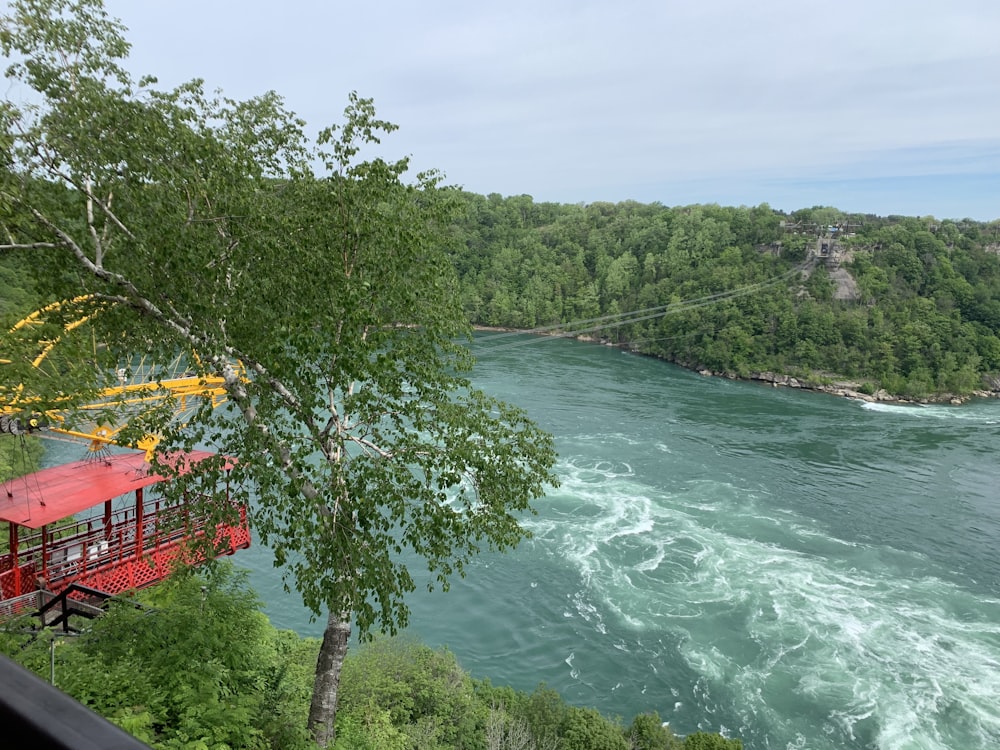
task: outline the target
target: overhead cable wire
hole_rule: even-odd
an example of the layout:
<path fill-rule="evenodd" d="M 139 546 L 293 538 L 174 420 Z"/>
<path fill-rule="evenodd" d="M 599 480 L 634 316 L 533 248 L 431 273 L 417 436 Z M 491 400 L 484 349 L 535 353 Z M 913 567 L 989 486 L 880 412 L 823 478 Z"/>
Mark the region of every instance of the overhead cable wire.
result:
<path fill-rule="evenodd" d="M 512 331 L 491 335 L 481 340 L 475 354 L 479 356 L 555 338 L 575 337 L 582 334 L 639 322 L 712 305 L 718 302 L 747 296 L 776 285 L 806 269 L 812 262 L 806 262 L 770 279 L 735 289 L 675 303 L 637 310 L 539 327 L 522 331 Z M 505 339 L 535 334 L 551 334 L 546 336 L 524 338 L 496 343 L 498 339 Z"/>

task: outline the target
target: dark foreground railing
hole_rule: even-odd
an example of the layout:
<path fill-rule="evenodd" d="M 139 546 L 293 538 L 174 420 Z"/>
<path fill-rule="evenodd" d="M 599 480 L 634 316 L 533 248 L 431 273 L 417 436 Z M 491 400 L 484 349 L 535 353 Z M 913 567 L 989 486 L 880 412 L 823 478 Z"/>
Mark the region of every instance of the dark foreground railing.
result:
<path fill-rule="evenodd" d="M 3 737 L 2 747 L 71 750 L 148 750 L 148 746 L 6 657 L 0 654 L 0 725 Z"/>

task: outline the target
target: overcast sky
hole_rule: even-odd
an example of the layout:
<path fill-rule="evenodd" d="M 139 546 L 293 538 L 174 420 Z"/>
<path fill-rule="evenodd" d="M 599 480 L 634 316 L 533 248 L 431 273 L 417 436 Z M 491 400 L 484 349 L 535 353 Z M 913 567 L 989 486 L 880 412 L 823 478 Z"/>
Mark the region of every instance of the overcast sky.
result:
<path fill-rule="evenodd" d="M 314 129 L 338 121 L 351 91 L 374 98 L 379 115 L 401 126 L 387 142 L 392 155 L 412 155 L 414 168 L 438 167 L 452 183 L 478 193 L 529 194 L 537 201 L 578 202 L 634 200 L 675 205 L 715 202 L 725 205 L 769 205 L 784 210 L 830 204 L 843 210 L 988 220 L 1000 217 L 1000 3 L 995 0 L 760 0 L 754 3 L 737 0 L 510 0 L 489 3 L 465 0 L 323 2 L 310 0 L 107 0 L 108 9 L 128 26 L 133 74 L 153 73 L 167 86 L 198 76 L 233 97 L 244 98 L 273 89 Z"/>

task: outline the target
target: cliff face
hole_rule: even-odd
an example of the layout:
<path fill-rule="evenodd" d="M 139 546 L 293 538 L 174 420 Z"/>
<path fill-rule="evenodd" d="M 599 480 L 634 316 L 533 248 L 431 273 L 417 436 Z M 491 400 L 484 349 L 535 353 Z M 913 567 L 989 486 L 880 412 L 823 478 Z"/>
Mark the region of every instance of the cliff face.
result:
<path fill-rule="evenodd" d="M 830 270 L 830 277 L 836 287 L 832 297 L 836 300 L 847 301 L 856 301 L 861 298 L 859 288 L 855 280 L 847 270 L 841 267 Z"/>
<path fill-rule="evenodd" d="M 854 250 L 831 236 L 824 236 L 817 239 L 814 246 L 807 257 L 816 264 L 821 264 L 827 269 L 830 279 L 835 285 L 833 299 L 843 301 L 856 301 L 860 299 L 860 292 L 856 281 L 844 265 L 853 260 L 854 256 Z"/>

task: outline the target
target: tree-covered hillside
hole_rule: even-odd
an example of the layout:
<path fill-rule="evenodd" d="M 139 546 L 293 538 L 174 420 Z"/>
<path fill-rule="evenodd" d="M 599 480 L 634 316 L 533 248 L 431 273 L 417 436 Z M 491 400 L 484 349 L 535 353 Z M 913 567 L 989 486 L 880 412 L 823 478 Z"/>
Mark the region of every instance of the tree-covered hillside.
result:
<path fill-rule="evenodd" d="M 534 202 L 530 197 L 463 194 L 469 211 L 459 227 L 454 260 L 462 281 L 465 308 L 478 325 L 533 329 L 562 324 L 566 330 L 590 330 L 599 338 L 690 367 L 747 376 L 762 371 L 792 374 L 815 380 L 842 378 L 857 382 L 862 389 L 918 398 L 947 393 L 962 395 L 995 387 L 1000 361 L 1000 223 L 847 214 L 824 206 L 784 214 L 764 205 L 749 208 L 702 205 L 671 208 L 632 202 L 567 205 Z"/>
<path fill-rule="evenodd" d="M 1000 387 L 1000 223 L 848 214 L 819 206 L 784 214 L 764 205 L 749 208 L 706 205 L 675 207 L 631 202 L 572 205 L 535 202 L 528 196 L 461 194 L 468 210 L 456 227 L 452 259 L 460 275 L 464 306 L 473 324 L 530 330 L 561 325 L 565 331 L 587 330 L 594 337 L 689 367 L 746 377 L 755 372 L 783 373 L 813 380 L 847 379 L 869 392 L 881 389 L 904 397 L 923 398 L 946 394 L 964 395 Z M 0 315 L 8 324 L 39 304 L 25 259 L 6 255 L 0 269 L 6 292 L 0 300 Z"/>

